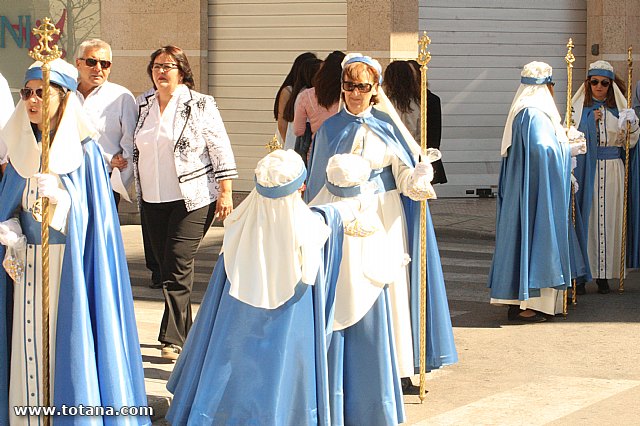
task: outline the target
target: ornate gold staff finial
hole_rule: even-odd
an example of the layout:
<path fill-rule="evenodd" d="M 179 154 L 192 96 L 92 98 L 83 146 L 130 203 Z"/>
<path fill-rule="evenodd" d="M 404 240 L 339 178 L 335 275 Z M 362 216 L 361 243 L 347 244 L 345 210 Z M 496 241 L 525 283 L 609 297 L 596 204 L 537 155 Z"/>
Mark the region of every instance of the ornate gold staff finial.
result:
<path fill-rule="evenodd" d="M 41 26 L 32 30 L 34 35 L 39 38 L 38 45 L 33 48 L 29 53 L 29 54 L 34 60 L 44 62 L 42 63 L 47 63 L 61 57 L 62 52 L 56 44 L 50 47 L 50 43 L 53 42 L 53 35 L 58 35 L 60 31 L 51 21 L 48 17 L 43 19 Z"/>
<path fill-rule="evenodd" d="M 626 257 L 626 247 L 627 243 L 626 239 L 627 229 L 628 198 L 629 190 L 629 172 L 630 144 L 631 124 L 627 121 L 626 125 L 625 152 L 624 196 L 623 199 L 623 225 L 621 243 L 620 275 L 619 282 L 619 294 L 624 292 L 625 271 Z M 627 89 L 626 97 L 627 101 L 627 108 L 632 108 L 631 89 L 633 82 L 633 71 L 632 46 L 629 46 L 628 51 L 628 56 L 627 60 L 628 64 Z"/>
<path fill-rule="evenodd" d="M 274 134 L 274 135 L 270 141 L 265 145 L 265 147 L 268 151 L 270 153 L 278 149 L 282 149 L 282 146 L 280 142 L 279 142 L 276 134 Z"/>
<path fill-rule="evenodd" d="M 429 45 L 431 44 L 431 40 L 427 35 L 426 31 L 424 31 L 418 42 L 419 47 L 418 50 L 418 56 L 417 61 L 421 66 L 426 67 L 431 59 L 431 53 L 427 50 Z"/>
<path fill-rule="evenodd" d="M 573 123 L 572 114 L 572 106 L 571 102 L 572 94 L 572 76 L 573 64 L 575 61 L 575 57 L 572 50 L 575 47 L 571 37 L 566 46 L 568 49 L 567 55 L 565 56 L 565 60 L 567 64 L 568 83 L 567 86 L 567 101 L 566 120 L 566 124 L 568 130 Z"/>
<path fill-rule="evenodd" d="M 45 174 L 49 173 L 50 120 L 49 115 L 50 91 L 50 67 L 49 63 L 61 57 L 62 52 L 57 45 L 49 46 L 53 41 L 53 35 L 59 34 L 60 30 L 54 27 L 49 18 L 44 18 L 40 27 L 33 29 L 34 35 L 39 38 L 38 44 L 28 53 L 32 58 L 43 63 L 42 67 L 43 81 L 42 112 L 42 133 L 41 148 L 42 152 L 41 163 L 41 173 Z M 39 198 L 34 206 L 34 210 L 41 210 L 42 258 L 42 359 L 43 406 L 50 406 L 50 388 L 49 301 L 49 226 L 51 219 L 48 198 Z M 50 426 L 51 416 L 44 416 L 44 426 Z"/>
<path fill-rule="evenodd" d="M 427 298 L 426 243 L 426 201 L 421 201 L 420 206 L 420 300 L 419 325 L 419 372 L 420 376 L 419 393 L 421 404 L 426 397 L 426 355 L 427 350 L 426 331 L 426 302 Z M 427 50 L 431 41 L 425 30 L 418 41 L 418 53 L 417 62 L 421 65 L 420 72 L 421 76 L 420 80 L 421 90 L 420 143 L 422 155 L 426 155 L 427 149 L 427 113 L 428 79 L 427 75 L 428 65 L 431 59 L 431 53 Z"/>

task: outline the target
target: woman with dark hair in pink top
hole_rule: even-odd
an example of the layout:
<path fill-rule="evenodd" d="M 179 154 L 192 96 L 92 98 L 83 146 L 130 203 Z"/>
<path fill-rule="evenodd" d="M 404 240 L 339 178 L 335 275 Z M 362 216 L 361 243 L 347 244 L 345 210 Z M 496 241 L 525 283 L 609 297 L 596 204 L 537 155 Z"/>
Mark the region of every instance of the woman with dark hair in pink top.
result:
<path fill-rule="evenodd" d="M 296 136 L 302 136 L 305 132 L 307 120 L 310 124 L 313 135 L 326 119 L 337 113 L 341 90 L 340 87 L 340 81 L 342 69 L 341 64 L 345 54 L 339 51 L 335 51 L 329 54 L 312 80 L 313 87 L 303 91 L 299 94 L 294 116 L 294 132 Z"/>

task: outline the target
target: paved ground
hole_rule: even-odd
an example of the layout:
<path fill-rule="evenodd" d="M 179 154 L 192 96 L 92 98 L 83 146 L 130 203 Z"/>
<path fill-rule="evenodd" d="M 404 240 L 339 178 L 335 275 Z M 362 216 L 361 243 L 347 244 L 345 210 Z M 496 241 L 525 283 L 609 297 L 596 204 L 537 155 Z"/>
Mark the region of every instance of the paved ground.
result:
<path fill-rule="evenodd" d="M 597 295 L 595 285 L 587 286 L 589 294 L 580 298 L 576 306 L 570 306 L 567 319 L 559 318 L 543 324 L 514 325 L 506 321 L 506 308 L 489 305 L 486 284 L 494 243 L 495 199 L 444 199 L 431 202 L 430 207 L 437 233 L 460 363 L 427 375 L 428 396 L 422 405 L 414 395 L 404 397 L 409 425 L 600 425 L 613 422 L 617 425 L 640 425 L 640 364 L 638 358 L 640 343 L 640 274 L 634 271 L 627 280 L 625 294 Z M 139 226 L 125 225 L 123 230 L 132 279 L 148 394 L 151 403 L 156 409 L 155 425 L 168 424 L 161 418 L 166 410 L 170 396 L 164 387 L 173 365 L 160 357 L 156 338 L 163 307 L 161 291 L 146 288 L 149 276 L 144 265 Z M 200 301 L 222 241 L 222 229 L 213 227 L 208 234 L 197 258 L 194 302 Z"/>

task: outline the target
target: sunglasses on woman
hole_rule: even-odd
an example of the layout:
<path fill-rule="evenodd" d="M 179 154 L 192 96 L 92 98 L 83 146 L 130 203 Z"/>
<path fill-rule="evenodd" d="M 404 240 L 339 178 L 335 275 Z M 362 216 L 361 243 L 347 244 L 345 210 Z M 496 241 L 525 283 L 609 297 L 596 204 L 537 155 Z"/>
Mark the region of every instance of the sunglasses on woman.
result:
<path fill-rule="evenodd" d="M 42 100 L 43 90 L 42 88 L 34 89 L 36 90 L 29 88 L 22 88 L 19 93 L 22 100 L 25 101 L 29 100 L 33 95 L 34 93 L 38 99 Z"/>
<path fill-rule="evenodd" d="M 112 64 L 112 62 L 107 60 L 98 60 L 91 58 L 79 58 L 77 59 L 85 61 L 85 64 L 90 67 L 94 67 L 99 63 L 102 69 L 109 69 Z"/>
<path fill-rule="evenodd" d="M 597 86 L 599 83 L 602 87 L 606 88 L 609 87 L 610 83 L 610 81 L 608 80 L 590 79 L 590 85 L 593 87 Z"/>
<path fill-rule="evenodd" d="M 361 93 L 367 93 L 371 91 L 373 86 L 372 84 L 368 83 L 359 83 L 357 84 L 353 82 L 349 81 L 343 81 L 342 84 L 342 89 L 347 92 L 351 92 L 355 90 L 356 88 Z"/>

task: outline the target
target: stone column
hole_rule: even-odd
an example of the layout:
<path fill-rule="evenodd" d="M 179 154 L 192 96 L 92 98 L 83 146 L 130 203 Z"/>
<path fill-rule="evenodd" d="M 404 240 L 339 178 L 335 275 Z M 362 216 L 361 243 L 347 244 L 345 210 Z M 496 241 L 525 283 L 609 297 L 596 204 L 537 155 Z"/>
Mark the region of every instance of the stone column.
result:
<path fill-rule="evenodd" d="M 587 0 L 587 65 L 597 60 L 606 60 L 612 64 L 617 75 L 626 83 L 627 75 L 627 50 L 629 46 L 633 46 L 634 73 L 634 80 L 640 80 L 640 0 Z"/>
<path fill-rule="evenodd" d="M 347 46 L 348 52 L 359 52 L 371 56 L 380 61 L 383 66 L 395 59 L 404 59 L 415 58 L 417 54 L 418 26 L 418 0 L 347 0 Z"/>
<path fill-rule="evenodd" d="M 113 51 L 114 63 L 110 80 L 128 88 L 137 96 L 153 86 L 146 70 L 151 54 L 154 50 L 165 45 L 176 45 L 185 51 L 190 63 L 196 84 L 196 90 L 207 94 L 208 86 L 207 57 L 208 29 L 207 0 L 184 0 L 152 2 L 121 0 L 102 0 L 101 5 L 101 38 L 110 44 Z"/>

